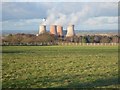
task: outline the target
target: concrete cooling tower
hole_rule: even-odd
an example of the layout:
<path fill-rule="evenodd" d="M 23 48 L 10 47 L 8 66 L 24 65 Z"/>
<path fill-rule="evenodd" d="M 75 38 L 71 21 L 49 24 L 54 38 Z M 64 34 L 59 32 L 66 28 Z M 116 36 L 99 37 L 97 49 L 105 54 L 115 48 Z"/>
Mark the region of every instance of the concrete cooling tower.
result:
<path fill-rule="evenodd" d="M 67 28 L 67 32 L 66 37 L 71 37 L 75 35 L 74 29 L 74 25 L 69 25 Z"/>
<path fill-rule="evenodd" d="M 46 32 L 46 26 L 44 25 L 40 25 L 39 28 L 39 34 L 42 34 Z"/>
<path fill-rule="evenodd" d="M 50 28 L 50 34 L 52 34 L 56 36 L 57 36 L 57 26 L 55 25 L 51 25 Z"/>
<path fill-rule="evenodd" d="M 62 38 L 63 34 L 63 27 L 59 25 L 57 25 L 57 32 L 58 36 L 61 36 Z"/>

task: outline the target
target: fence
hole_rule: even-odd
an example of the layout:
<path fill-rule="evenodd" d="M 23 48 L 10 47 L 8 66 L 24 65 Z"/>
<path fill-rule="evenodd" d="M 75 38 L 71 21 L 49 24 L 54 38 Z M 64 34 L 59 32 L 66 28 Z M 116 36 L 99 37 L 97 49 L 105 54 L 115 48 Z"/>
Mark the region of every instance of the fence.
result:
<path fill-rule="evenodd" d="M 27 44 L 12 44 L 4 43 L 0 43 L 0 46 L 16 46 L 14 45 L 23 46 L 44 46 L 48 45 L 49 46 L 54 45 L 67 46 L 72 46 L 70 45 L 79 46 L 77 45 L 84 46 L 103 46 L 101 45 L 106 46 L 115 46 L 120 45 L 119 43 L 79 43 L 65 42 L 41 42 L 43 43 L 38 43 L 34 44 L 36 43 L 30 44 L 31 43 Z"/>
<path fill-rule="evenodd" d="M 72 45 L 76 46 L 74 45 L 78 46 L 76 45 L 85 46 L 101 46 L 99 45 L 103 46 L 101 45 L 105 46 L 109 46 L 107 45 L 111 46 L 116 45 L 116 46 L 120 44 L 118 43 L 72 43 L 68 42 L 70 43 L 58 42 L 58 45 L 65 46 L 63 45 L 70 46 L 68 45 Z"/>

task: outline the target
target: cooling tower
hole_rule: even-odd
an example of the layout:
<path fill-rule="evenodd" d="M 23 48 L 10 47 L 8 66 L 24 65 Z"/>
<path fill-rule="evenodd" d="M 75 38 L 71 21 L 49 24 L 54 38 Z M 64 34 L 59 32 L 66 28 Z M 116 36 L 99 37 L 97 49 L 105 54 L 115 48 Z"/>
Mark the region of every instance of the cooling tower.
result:
<path fill-rule="evenodd" d="M 70 37 L 75 35 L 74 29 L 74 25 L 69 25 L 67 28 L 67 32 L 66 37 Z"/>
<path fill-rule="evenodd" d="M 46 32 L 46 26 L 44 25 L 40 25 L 39 28 L 39 34 L 42 34 Z"/>
<path fill-rule="evenodd" d="M 59 25 L 57 25 L 57 32 L 58 36 L 63 36 L 63 27 Z"/>
<path fill-rule="evenodd" d="M 51 25 L 50 28 L 50 34 L 52 34 L 56 36 L 57 36 L 57 26 L 55 25 Z"/>

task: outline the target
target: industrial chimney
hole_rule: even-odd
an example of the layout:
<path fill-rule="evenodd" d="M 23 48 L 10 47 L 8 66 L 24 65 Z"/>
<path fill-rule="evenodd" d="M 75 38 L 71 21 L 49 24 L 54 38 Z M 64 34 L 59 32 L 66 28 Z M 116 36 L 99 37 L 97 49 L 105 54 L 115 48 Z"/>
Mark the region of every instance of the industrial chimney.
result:
<path fill-rule="evenodd" d="M 57 32 L 58 36 L 62 37 L 63 35 L 63 27 L 59 25 L 57 25 Z"/>
<path fill-rule="evenodd" d="M 51 25 L 50 28 L 50 34 L 52 34 L 56 36 L 57 36 L 57 26 L 55 25 Z"/>
<path fill-rule="evenodd" d="M 74 25 L 69 25 L 67 28 L 67 32 L 66 37 L 71 37 L 75 35 L 74 29 Z"/>
<path fill-rule="evenodd" d="M 42 34 L 46 32 L 46 26 L 44 25 L 40 25 L 39 28 L 39 34 Z"/>

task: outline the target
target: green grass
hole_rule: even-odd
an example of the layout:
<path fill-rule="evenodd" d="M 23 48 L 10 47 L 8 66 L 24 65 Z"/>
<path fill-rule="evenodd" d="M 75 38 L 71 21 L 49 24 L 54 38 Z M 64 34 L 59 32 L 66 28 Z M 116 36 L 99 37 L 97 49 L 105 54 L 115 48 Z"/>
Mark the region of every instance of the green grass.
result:
<path fill-rule="evenodd" d="M 2 52 L 2 76 L 2 84 L 3 88 L 9 88 L 7 87 L 16 88 L 14 87 L 24 88 L 28 87 L 29 88 L 42 88 L 47 87 L 51 88 L 70 87 L 74 88 L 93 87 L 100 87 L 104 88 L 105 87 L 114 88 L 119 87 L 118 80 L 118 47 L 116 46 L 4 46 Z"/>

